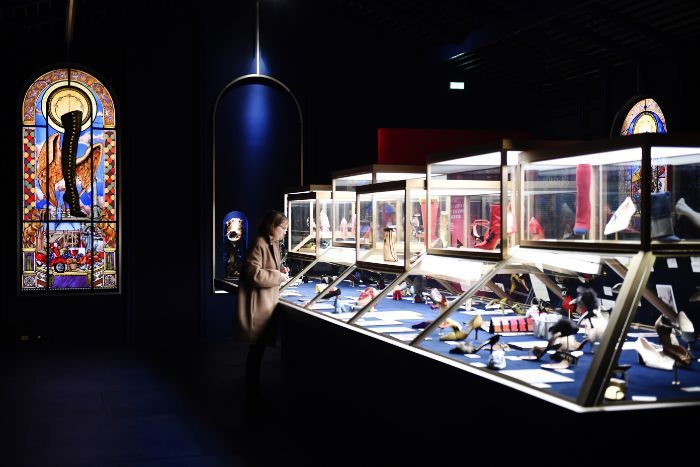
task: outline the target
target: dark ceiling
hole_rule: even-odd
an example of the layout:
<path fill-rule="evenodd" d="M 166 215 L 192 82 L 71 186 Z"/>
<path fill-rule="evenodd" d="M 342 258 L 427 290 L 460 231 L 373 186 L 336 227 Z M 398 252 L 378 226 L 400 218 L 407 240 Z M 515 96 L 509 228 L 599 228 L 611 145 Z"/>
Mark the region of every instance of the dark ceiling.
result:
<path fill-rule="evenodd" d="M 321 0 L 312 3 L 343 17 L 358 28 L 371 31 L 400 47 L 413 56 L 429 56 L 444 66 L 450 75 L 464 79 L 540 87 L 544 91 L 555 88 L 573 80 L 593 78 L 619 67 L 695 50 L 700 43 L 700 3 L 693 0 L 609 0 L 565 1 L 463 0 L 430 1 L 408 0 Z"/>
<path fill-rule="evenodd" d="M 368 37 L 392 48 L 402 62 L 419 66 L 431 63 L 448 76 L 468 82 L 527 88 L 529 93 L 555 90 L 572 82 L 594 79 L 620 68 L 652 63 L 664 58 L 696 50 L 700 43 L 700 3 L 693 0 L 584 0 L 559 1 L 545 0 L 535 2 L 504 0 L 264 0 L 263 8 L 274 8 L 282 4 L 288 12 L 297 11 L 308 22 L 329 19 L 342 23 L 351 34 Z M 4 0 L 0 9 L 0 29 L 3 39 L 17 43 L 25 38 L 47 33 L 62 34 L 65 24 L 67 0 Z M 216 9 L 216 2 L 206 3 L 197 12 L 203 16 Z M 76 0 L 78 10 L 99 0 Z M 126 2 L 131 9 L 140 8 L 140 2 Z M 165 8 L 170 2 L 161 2 Z"/>

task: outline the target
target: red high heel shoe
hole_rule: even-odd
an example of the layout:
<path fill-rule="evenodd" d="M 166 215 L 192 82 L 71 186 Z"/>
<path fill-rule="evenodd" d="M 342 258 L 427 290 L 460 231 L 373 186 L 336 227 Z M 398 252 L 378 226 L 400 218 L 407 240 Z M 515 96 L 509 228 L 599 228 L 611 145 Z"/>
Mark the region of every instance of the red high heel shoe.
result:
<path fill-rule="evenodd" d="M 493 250 L 499 243 L 501 239 L 501 208 L 500 204 L 491 204 L 491 210 L 490 223 L 488 233 L 483 241 L 475 245 L 475 248 L 490 250 Z"/>

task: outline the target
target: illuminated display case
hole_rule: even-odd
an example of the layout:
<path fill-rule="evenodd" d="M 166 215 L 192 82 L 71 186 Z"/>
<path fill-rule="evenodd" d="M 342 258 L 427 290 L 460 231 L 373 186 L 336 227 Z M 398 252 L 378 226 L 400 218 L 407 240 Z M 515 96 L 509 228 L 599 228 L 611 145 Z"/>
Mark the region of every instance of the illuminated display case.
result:
<path fill-rule="evenodd" d="M 457 153 L 430 155 L 427 166 L 427 189 L 430 202 L 427 209 L 428 250 L 431 254 L 454 255 L 462 256 L 477 253 L 483 253 L 498 259 L 508 256 L 508 249 L 516 245 L 518 241 L 515 212 L 519 204 L 516 189 L 518 154 L 527 147 L 526 143 L 507 140 L 500 140 L 493 143 L 469 148 Z"/>
<path fill-rule="evenodd" d="M 389 283 L 397 277 L 395 273 L 370 270 L 358 270 L 355 265 L 356 261 L 356 187 L 388 180 L 404 180 L 425 177 L 424 168 L 410 165 L 370 165 L 333 173 L 333 182 L 332 213 L 333 245 L 315 260 L 290 253 L 287 262 L 293 277 L 289 284 L 282 289 L 281 299 L 310 309 L 329 314 L 338 319 L 347 320 L 351 314 L 340 309 L 347 309 L 349 302 L 356 300 L 361 292 L 370 285 L 370 280 L 376 288 L 380 279 L 382 284 Z"/>
<path fill-rule="evenodd" d="M 437 156 L 429 161 L 427 191 L 415 180 L 357 187 L 357 261 L 330 273 L 330 285 L 307 300 L 308 308 L 341 321 L 345 326 L 422 354 L 470 373 L 577 412 L 662 407 L 675 404 L 700 405 L 700 367 L 695 342 L 700 319 L 700 225 L 698 194 L 700 138 L 641 135 L 519 152 L 506 143 L 492 152 L 478 146 L 455 157 Z M 502 216 L 501 235 L 509 240 L 492 249 L 476 248 L 469 231 L 475 219 L 488 217 L 494 204 L 511 205 Z M 431 218 L 435 206 L 435 223 L 422 221 Z M 409 220 L 419 218 L 418 229 Z M 384 247 L 391 240 L 394 250 Z M 441 216 L 451 220 L 442 225 Z"/>
<path fill-rule="evenodd" d="M 399 272 L 409 270 L 425 251 L 425 237 L 422 229 L 418 229 L 411 221 L 417 216 L 421 215 L 421 202 L 425 203 L 426 192 L 424 179 L 412 179 L 357 187 L 357 234 L 356 242 L 358 267 L 371 269 L 379 266 L 383 269 Z"/>
<path fill-rule="evenodd" d="M 286 242 L 288 255 L 295 256 L 304 256 L 315 259 L 331 246 L 332 236 L 331 225 L 329 216 L 331 211 L 331 187 L 323 185 L 314 186 L 312 190 L 287 193 L 285 197 L 287 214 L 289 225 Z"/>
<path fill-rule="evenodd" d="M 521 228 L 523 245 L 552 248 L 608 250 L 612 251 L 649 249 L 650 241 L 654 250 L 672 251 L 686 248 L 690 243 L 696 249 L 700 238 L 700 196 L 698 176 L 700 168 L 700 140 L 694 137 L 673 136 L 666 134 L 643 134 L 607 140 L 567 145 L 557 149 L 526 151 L 520 155 L 522 166 L 522 207 Z M 650 218 L 651 222 L 642 222 L 646 218 Z"/>
<path fill-rule="evenodd" d="M 355 248 L 356 244 L 355 230 L 356 218 L 356 188 L 360 186 L 391 181 L 413 179 L 422 179 L 426 176 L 424 166 L 375 164 L 334 172 L 332 177 L 333 216 L 332 220 L 333 230 L 333 245 Z"/>

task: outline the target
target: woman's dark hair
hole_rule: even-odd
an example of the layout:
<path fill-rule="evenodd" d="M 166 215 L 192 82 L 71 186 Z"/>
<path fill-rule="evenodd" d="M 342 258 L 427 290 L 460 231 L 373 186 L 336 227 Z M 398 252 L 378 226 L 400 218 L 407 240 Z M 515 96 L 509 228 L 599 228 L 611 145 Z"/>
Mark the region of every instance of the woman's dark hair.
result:
<path fill-rule="evenodd" d="M 286 216 L 282 212 L 275 210 L 269 210 L 264 216 L 258 227 L 257 235 L 265 238 L 269 237 L 274 228 L 288 221 Z"/>

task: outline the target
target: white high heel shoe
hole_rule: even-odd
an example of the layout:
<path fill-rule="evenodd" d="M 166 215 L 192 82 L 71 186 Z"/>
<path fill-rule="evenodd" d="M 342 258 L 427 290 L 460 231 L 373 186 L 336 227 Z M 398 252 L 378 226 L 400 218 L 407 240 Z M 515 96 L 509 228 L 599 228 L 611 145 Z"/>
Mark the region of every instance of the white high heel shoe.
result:
<path fill-rule="evenodd" d="M 672 370 L 675 363 L 674 359 L 669 356 L 664 354 L 661 349 L 658 349 L 653 345 L 644 337 L 640 337 L 634 342 L 634 347 L 638 354 L 641 363 L 650 368 L 654 368 L 664 370 Z"/>
<path fill-rule="evenodd" d="M 607 224 L 604 230 L 604 235 L 607 235 L 621 231 L 627 228 L 633 215 L 636 211 L 636 207 L 630 197 L 627 197 L 615 212 Z"/>
<path fill-rule="evenodd" d="M 682 338 L 689 343 L 695 342 L 695 332 L 693 324 L 691 320 L 687 316 L 683 310 L 678 313 L 678 323 Z"/>

